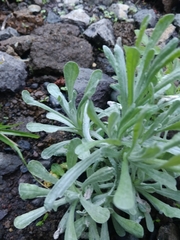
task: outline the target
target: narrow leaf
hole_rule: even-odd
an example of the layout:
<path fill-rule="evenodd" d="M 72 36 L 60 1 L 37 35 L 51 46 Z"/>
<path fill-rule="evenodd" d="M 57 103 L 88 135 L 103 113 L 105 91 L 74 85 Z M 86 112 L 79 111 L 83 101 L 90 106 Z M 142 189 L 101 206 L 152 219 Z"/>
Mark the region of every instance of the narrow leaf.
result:
<path fill-rule="evenodd" d="M 50 191 L 45 200 L 44 206 L 48 209 L 46 210 L 51 210 L 53 206 L 53 202 L 59 197 L 62 197 L 65 192 L 74 182 L 90 165 L 97 161 L 97 162 L 101 160 L 101 152 L 100 150 L 96 150 L 85 160 L 87 161 L 81 161 L 77 163 L 76 164 L 75 166 L 70 169 L 63 175 L 61 179 L 58 180 L 58 181 L 53 187 Z"/>
<path fill-rule="evenodd" d="M 115 206 L 120 209 L 125 210 L 130 210 L 134 208 L 135 204 L 135 199 L 134 192 L 132 184 L 130 175 L 129 173 L 128 162 L 126 158 L 124 158 L 122 164 L 120 179 L 119 184 L 114 196 L 113 201 Z"/>
<path fill-rule="evenodd" d="M 75 210 L 77 203 L 77 201 L 76 201 L 72 203 L 71 203 L 70 207 L 70 211 L 68 217 L 66 228 L 65 235 L 65 240 L 77 240 L 77 237 L 74 224 Z"/>
<path fill-rule="evenodd" d="M 71 62 L 66 63 L 63 69 L 66 85 L 66 86 L 68 90 L 68 96 L 69 102 L 73 97 L 73 93 L 75 80 L 76 80 L 79 74 L 79 69 L 78 65 L 74 62 L 70 61 Z"/>
<path fill-rule="evenodd" d="M 135 221 L 124 218 L 114 212 L 112 215 L 115 219 L 124 229 L 124 230 L 138 238 L 142 238 L 144 234 L 143 227 L 139 224 L 136 222 Z"/>

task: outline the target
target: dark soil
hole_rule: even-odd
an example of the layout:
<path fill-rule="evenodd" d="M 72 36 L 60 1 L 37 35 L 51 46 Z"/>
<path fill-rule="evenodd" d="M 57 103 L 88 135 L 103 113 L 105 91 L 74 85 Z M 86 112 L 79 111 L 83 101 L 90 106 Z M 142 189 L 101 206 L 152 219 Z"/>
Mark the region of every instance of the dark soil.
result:
<path fill-rule="evenodd" d="M 23 165 L 22 165 L 20 169 L 10 175 L 0 176 L 0 240 L 40 240 L 53 239 L 53 235 L 57 228 L 59 222 L 67 206 L 65 206 L 56 212 L 50 212 L 47 219 L 41 227 L 37 227 L 36 224 L 39 220 L 22 230 L 16 229 L 13 224 L 15 217 L 42 206 L 43 200 L 39 199 L 30 201 L 29 200 L 23 201 L 18 194 L 18 187 L 20 182 L 34 183 L 34 180 Z M 14 94 L 10 93 L 2 94 L 1 92 L 0 99 L 0 123 L 7 124 L 21 122 L 21 118 L 23 123 L 20 127 L 21 130 L 25 130 L 25 124 L 24 120 L 33 117 L 34 121 L 46 123 L 48 121 L 45 117 L 45 111 L 37 108 L 25 105 L 21 99 L 21 93 Z M 68 139 L 73 136 L 69 134 L 61 133 L 56 137 L 50 134 L 40 133 L 40 139 L 36 140 L 28 139 L 12 138 L 17 142 L 20 140 L 26 140 L 30 145 L 29 149 L 22 148 L 22 152 L 27 162 L 32 159 L 43 161 L 40 154 L 42 150 L 54 142 L 61 141 L 64 139 Z M 153 234 L 146 231 L 143 240 L 156 240 L 159 227 L 168 223 L 173 222 L 173 220 L 166 218 L 155 211 L 152 212 L 156 228 Z M 33 93 L 37 100 L 41 100 L 46 97 L 47 92 L 43 84 L 39 84 L 35 89 L 32 87 L 35 83 L 30 76 L 26 83 L 26 89 Z M 1 151 L 8 153 L 15 154 L 10 148 L 1 143 L 0 142 Z M 45 163 L 48 169 L 52 162 L 63 161 L 63 159 L 54 158 Z M 158 9 L 162 10 L 162 4 L 156 5 L 156 1 L 148 0 L 148 3 L 151 2 L 153 7 L 158 7 Z M 103 59 L 97 49 L 94 49 L 95 57 L 98 55 L 99 59 L 103 61 Z M 113 230 L 111 230 L 111 240 L 120 239 L 113 234 Z M 38 96 L 37 91 L 43 92 L 43 96 Z M 146 3 L 142 2 L 142 7 L 147 6 Z M 122 239 L 131 239 L 128 236 Z M 2 10 L 6 8 L 2 4 Z M 64 239 L 62 235 L 60 239 Z M 96 67 L 101 67 L 100 65 Z"/>

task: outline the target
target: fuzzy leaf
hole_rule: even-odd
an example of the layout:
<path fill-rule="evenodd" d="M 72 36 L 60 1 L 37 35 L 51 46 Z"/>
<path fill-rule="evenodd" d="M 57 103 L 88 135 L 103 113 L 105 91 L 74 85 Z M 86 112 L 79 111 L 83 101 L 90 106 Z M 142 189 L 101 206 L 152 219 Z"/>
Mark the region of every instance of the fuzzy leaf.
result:
<path fill-rule="evenodd" d="M 41 207 L 35 210 L 33 210 L 29 212 L 15 218 L 14 222 L 14 226 L 19 229 L 22 229 L 29 225 L 31 223 L 38 218 L 45 214 L 48 211 L 43 207 Z"/>
<path fill-rule="evenodd" d="M 73 94 L 74 84 L 79 74 L 79 69 L 78 65 L 74 62 L 70 61 L 71 62 L 66 63 L 63 69 L 65 80 L 66 85 L 68 92 L 68 97 L 69 101 L 73 98 Z"/>
<path fill-rule="evenodd" d="M 39 161 L 31 160 L 28 164 L 28 166 L 27 167 L 31 174 L 45 181 L 55 184 L 58 180 L 58 179 L 49 173 L 46 169 Z"/>
<path fill-rule="evenodd" d="M 142 238 L 144 234 L 143 227 L 139 224 L 136 222 L 135 221 L 124 218 L 114 212 L 112 215 L 113 219 L 114 217 L 115 219 L 124 229 L 124 230 L 138 238 Z"/>
<path fill-rule="evenodd" d="M 40 197 L 44 197 L 48 194 L 50 190 L 45 188 L 39 187 L 37 185 L 25 183 L 20 183 L 19 188 L 18 187 L 19 191 L 19 192 L 21 199 L 25 200 L 26 199 L 31 199 Z"/>
<path fill-rule="evenodd" d="M 129 173 L 128 162 L 126 158 L 124 158 L 122 164 L 121 173 L 119 183 L 113 199 L 114 205 L 119 209 L 126 210 L 130 210 L 134 208 L 135 204 L 135 199 L 134 192 L 132 184 L 130 175 Z"/>
<path fill-rule="evenodd" d="M 106 222 L 107 222 L 110 217 L 110 213 L 108 209 L 106 208 L 104 208 L 100 206 L 95 205 L 89 201 L 88 201 L 83 197 L 81 195 L 80 201 L 82 205 L 94 221 L 98 223 L 102 224 Z"/>

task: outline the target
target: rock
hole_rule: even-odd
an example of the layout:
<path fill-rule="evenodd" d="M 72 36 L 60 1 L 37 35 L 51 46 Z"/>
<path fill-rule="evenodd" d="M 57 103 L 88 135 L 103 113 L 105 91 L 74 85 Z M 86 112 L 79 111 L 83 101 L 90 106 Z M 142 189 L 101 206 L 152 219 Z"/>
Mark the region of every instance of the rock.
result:
<path fill-rule="evenodd" d="M 79 0 L 64 0 L 64 2 L 63 0 L 64 4 L 68 5 L 72 5 L 80 3 L 79 2 Z"/>
<path fill-rule="evenodd" d="M 2 176 L 8 174 L 10 174 L 17 170 L 22 163 L 18 156 L 10 154 L 7 154 L 0 152 L 0 173 Z"/>
<path fill-rule="evenodd" d="M 7 51 L 9 45 L 10 46 L 11 46 L 18 55 L 20 56 L 24 55 L 24 53 L 28 52 L 30 49 L 32 42 L 35 38 L 35 36 L 29 35 L 24 35 L 26 36 L 12 37 L 6 40 L 0 42 L 0 51 Z"/>
<path fill-rule="evenodd" d="M 170 24 L 163 33 L 159 40 L 157 44 L 160 48 L 162 48 L 166 45 L 167 41 L 168 41 L 175 31 L 175 26 L 171 24 Z M 151 36 L 153 32 L 154 28 L 150 28 L 145 31 L 148 36 Z"/>
<path fill-rule="evenodd" d="M 27 76 L 27 72 L 25 68 L 25 63 L 20 60 L 16 59 L 13 57 L 3 52 L 0 52 L 0 92 L 3 92 L 7 90 L 14 92 L 18 90 L 22 87 L 25 86 L 25 81 Z"/>
<path fill-rule="evenodd" d="M 102 79 L 99 83 L 95 93 L 92 97 L 93 102 L 96 107 L 105 108 L 107 104 L 107 101 L 110 100 L 110 95 L 112 91 L 111 87 L 110 89 L 110 84 L 114 82 L 114 81 L 112 78 L 105 74 L 104 73 Z M 80 72 L 78 78 L 76 79 L 74 87 L 78 94 L 76 100 L 78 104 L 83 97 L 84 91 L 87 85 L 93 70 L 85 68 L 80 68 Z"/>
<path fill-rule="evenodd" d="M 92 24 L 85 30 L 83 34 L 84 34 L 86 38 L 93 42 L 95 45 L 100 46 L 105 45 L 110 46 L 114 46 L 115 42 L 113 31 L 112 23 L 110 20 L 106 19 L 103 19 L 99 21 Z"/>
<path fill-rule="evenodd" d="M 173 223 L 168 224 L 170 225 L 162 226 L 160 227 L 157 238 L 159 240 L 179 240 L 179 232 L 177 226 Z"/>
<path fill-rule="evenodd" d="M 57 23 L 61 21 L 61 18 L 56 14 L 52 11 L 48 11 L 48 14 L 46 20 L 47 23 L 52 23 L 50 24 L 54 23 Z"/>
<path fill-rule="evenodd" d="M 172 9 L 178 2 L 178 0 L 162 0 L 162 2 L 164 6 L 164 10 L 166 13 L 170 13 Z"/>
<path fill-rule="evenodd" d="M 39 13 L 41 11 L 41 7 L 40 6 L 35 4 L 32 4 L 28 6 L 28 10 L 32 13 Z"/>
<path fill-rule="evenodd" d="M 29 11 L 29 10 L 25 8 L 18 11 L 14 11 L 13 16 L 7 20 L 8 27 L 9 26 L 16 29 L 19 33 L 24 34 L 29 34 L 32 30 L 38 26 L 44 25 L 43 24 L 43 19 L 40 13 L 35 15 Z"/>
<path fill-rule="evenodd" d="M 73 25 L 67 24 L 61 24 L 60 23 L 53 25 L 53 30 L 51 24 L 48 24 L 42 27 L 41 29 L 37 30 L 38 34 L 42 33 L 43 34 L 34 40 L 31 47 L 30 56 L 32 60 L 32 67 L 34 71 L 40 72 L 44 74 L 58 73 L 62 73 L 63 68 L 66 62 L 71 61 L 75 61 L 79 66 L 84 67 L 90 67 L 93 61 L 92 48 L 90 44 L 84 39 L 76 37 L 73 33 L 77 33 L 77 27 Z"/>
<path fill-rule="evenodd" d="M 7 28 L 0 31 L 0 41 L 5 40 L 13 36 L 20 36 L 20 34 L 14 29 L 10 27 L 7 27 Z"/>
<path fill-rule="evenodd" d="M 34 0 L 35 4 L 39 5 L 43 5 L 43 1 L 41 0 Z"/>
<path fill-rule="evenodd" d="M 136 22 L 140 25 L 145 17 L 148 15 L 152 16 L 151 17 L 151 18 L 149 22 L 149 27 L 154 27 L 157 21 L 155 12 L 151 9 L 152 10 L 144 9 L 139 11 L 135 14 L 134 13 L 134 18 L 135 22 Z"/>
<path fill-rule="evenodd" d="M 82 25 L 82 24 L 86 26 L 89 24 L 90 20 L 89 14 L 88 16 L 83 9 L 76 9 L 78 10 L 74 10 L 69 13 L 65 15 L 61 16 L 61 18 L 66 20 L 70 20 L 70 23 L 73 22 L 77 23 L 78 25 Z"/>
<path fill-rule="evenodd" d="M 117 3 L 118 4 L 113 4 L 109 7 L 109 11 L 114 13 L 116 17 L 120 20 L 123 20 L 128 18 L 127 14 L 128 12 L 129 6 L 125 4 Z"/>
<path fill-rule="evenodd" d="M 175 14 L 174 22 L 173 22 L 175 26 L 180 27 L 180 14 Z"/>
<path fill-rule="evenodd" d="M 118 39 L 120 36 L 122 40 L 122 44 L 125 45 L 131 46 L 134 45 L 135 40 L 134 25 L 133 23 L 130 23 L 123 21 L 119 22 L 114 23 L 113 27 L 114 31 L 115 39 Z"/>

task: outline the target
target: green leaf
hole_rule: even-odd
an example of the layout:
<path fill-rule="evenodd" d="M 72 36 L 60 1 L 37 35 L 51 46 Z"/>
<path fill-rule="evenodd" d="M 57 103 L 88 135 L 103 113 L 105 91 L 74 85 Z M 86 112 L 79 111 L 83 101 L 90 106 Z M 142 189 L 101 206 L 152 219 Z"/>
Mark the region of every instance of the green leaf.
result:
<path fill-rule="evenodd" d="M 102 129 L 107 135 L 107 129 L 105 125 L 99 118 L 96 112 L 95 113 L 95 108 L 92 102 L 93 101 L 89 101 L 87 112 L 89 117 L 93 122 L 94 123 L 101 128 L 102 128 Z"/>
<path fill-rule="evenodd" d="M 31 160 L 28 164 L 27 167 L 31 174 L 45 181 L 55 184 L 58 180 L 58 179 L 49 173 L 43 165 L 39 162 L 35 160 Z"/>
<path fill-rule="evenodd" d="M 150 20 L 150 16 L 146 16 L 143 20 L 141 24 L 137 39 L 136 38 L 135 46 L 138 48 L 140 48 L 144 34 Z"/>
<path fill-rule="evenodd" d="M 37 101 L 32 98 L 30 94 L 27 90 L 23 90 L 22 93 L 22 95 L 23 101 L 29 105 L 36 106 L 46 110 L 55 114 L 58 115 L 60 120 L 58 120 L 66 125 L 68 125 L 69 122 L 70 126 L 72 126 L 73 125 L 71 121 L 70 122 L 69 118 L 65 117 L 64 115 L 59 113 L 46 105 Z"/>
<path fill-rule="evenodd" d="M 105 182 L 110 180 L 114 177 L 115 173 L 114 168 L 106 166 L 107 167 L 103 167 L 99 169 L 91 175 L 83 182 L 82 187 L 83 189 L 88 185 L 95 183 L 101 182 Z"/>
<path fill-rule="evenodd" d="M 145 215 L 145 219 L 147 227 L 150 232 L 153 232 L 154 230 L 154 223 L 150 214 L 148 213 L 143 214 Z"/>
<path fill-rule="evenodd" d="M 123 237 L 127 234 L 126 233 L 124 229 L 113 216 L 112 214 L 112 220 L 113 226 L 115 230 L 118 235 L 118 236 Z"/>
<path fill-rule="evenodd" d="M 180 154 L 176 156 L 173 156 L 173 157 L 169 159 L 170 160 L 161 166 L 162 169 L 166 169 L 167 171 L 171 169 L 172 167 L 172 170 L 174 166 L 180 165 Z"/>
<path fill-rule="evenodd" d="M 84 231 L 86 227 L 86 224 L 85 219 L 86 218 L 82 217 L 78 219 L 77 219 L 74 224 L 75 225 L 75 229 L 78 240 L 79 239 Z"/>
<path fill-rule="evenodd" d="M 65 154 L 67 150 L 66 148 L 70 142 L 70 140 L 66 140 L 66 141 L 59 142 L 55 144 L 53 144 L 49 147 L 43 150 L 41 154 L 42 158 L 44 159 L 48 159 L 53 156 L 58 156 L 63 155 Z"/>
<path fill-rule="evenodd" d="M 89 217 L 88 217 L 86 221 L 88 221 L 89 225 L 89 238 L 87 239 L 92 240 L 100 240 L 100 239 L 98 231 L 97 225 L 94 220 Z"/>
<path fill-rule="evenodd" d="M 108 228 L 107 222 L 106 222 L 102 224 L 101 231 L 100 240 L 110 240 Z"/>
<path fill-rule="evenodd" d="M 163 202 L 156 198 L 144 191 L 141 191 L 141 194 L 146 197 L 151 204 L 159 211 L 163 213 L 164 213 L 165 216 L 172 218 L 180 218 L 180 209 L 172 207 L 169 205 Z"/>
<path fill-rule="evenodd" d="M 129 172 L 128 162 L 125 156 L 122 162 L 122 165 L 120 178 L 118 186 L 113 199 L 114 205 L 119 209 L 126 210 L 130 210 L 134 208 L 135 206 L 135 199 L 134 192 L 132 184 L 131 179 Z"/>
<path fill-rule="evenodd" d="M 63 176 L 64 172 L 64 170 L 61 166 L 61 165 L 57 163 L 53 163 L 51 166 L 51 171 L 52 173 L 57 175 L 58 177 L 58 178 L 62 176 Z"/>
<path fill-rule="evenodd" d="M 35 210 L 33 210 L 29 212 L 15 218 L 14 222 L 14 226 L 19 229 L 22 229 L 29 225 L 31 223 L 35 220 L 43 215 L 47 212 L 45 208 L 43 207 L 41 207 Z"/>
<path fill-rule="evenodd" d="M 172 14 L 167 14 L 165 15 L 161 18 L 160 18 L 155 27 L 151 37 L 152 41 L 152 43 L 150 43 L 151 48 L 152 47 L 156 45 L 159 39 L 164 32 L 167 28 L 172 22 L 174 18 L 174 15 Z"/>
<path fill-rule="evenodd" d="M 126 67 L 127 71 L 128 85 L 128 106 L 130 106 L 134 101 L 134 86 L 135 82 L 134 82 L 136 71 L 137 66 L 140 58 L 140 54 L 136 47 L 130 47 L 126 46 L 124 47 L 126 54 Z"/>
<path fill-rule="evenodd" d="M 57 99 L 62 107 L 66 114 L 69 114 L 70 110 L 69 109 L 69 105 L 66 99 L 62 93 L 61 92 L 59 88 L 56 84 L 52 83 L 49 83 L 51 84 L 48 84 L 47 89 L 50 94 Z"/>
<path fill-rule="evenodd" d="M 38 139 L 39 137 L 39 135 L 34 134 L 26 132 L 22 132 L 17 130 L 5 129 L 7 130 L 0 130 L 0 134 L 2 134 L 16 136 L 26 137 Z"/>
<path fill-rule="evenodd" d="M 44 205 L 47 210 L 51 210 L 53 206 L 53 203 L 57 197 L 62 197 L 65 192 L 76 180 L 90 165 L 97 161 L 97 162 L 101 160 L 102 159 L 101 152 L 100 150 L 96 150 L 85 160 L 87 161 L 81 161 L 77 163 L 76 164 L 76 165 L 67 171 L 58 181 L 53 187 L 50 191 L 45 200 Z"/>
<path fill-rule="evenodd" d="M 66 225 L 65 236 L 65 240 L 78 240 L 76 233 L 74 224 L 75 210 L 77 203 L 77 201 L 73 201 L 75 202 L 71 203 L 70 207 L 70 211 L 68 217 L 67 223 Z"/>
<path fill-rule="evenodd" d="M 177 190 L 176 186 L 176 182 L 175 178 L 171 176 L 171 175 L 164 171 L 162 172 L 158 170 L 154 169 L 153 169 L 150 167 L 147 168 L 147 164 L 143 169 L 146 174 L 146 175 L 150 177 L 150 179 L 152 179 L 156 181 L 162 185 L 166 186 L 171 189 L 176 191 Z"/>
<path fill-rule="evenodd" d="M 86 210 L 91 217 L 94 221 L 101 224 L 107 222 L 110 217 L 110 213 L 108 209 L 106 208 L 100 207 L 102 206 L 98 206 L 94 204 L 89 201 L 88 201 L 83 197 L 81 195 L 80 201 L 85 210 Z"/>
<path fill-rule="evenodd" d="M 19 186 L 19 192 L 21 199 L 25 200 L 26 199 L 31 199 L 40 197 L 44 197 L 49 193 L 49 189 L 44 188 L 40 187 L 37 186 L 37 185 L 25 183 L 20 183 Z"/>
<path fill-rule="evenodd" d="M 99 82 L 102 78 L 102 71 L 100 70 L 95 70 L 91 75 L 86 88 L 84 92 L 83 98 L 81 100 L 79 104 L 78 109 L 81 108 L 81 107 L 87 100 L 91 98 L 94 93 L 96 92 L 97 86 Z"/>
<path fill-rule="evenodd" d="M 76 147 L 81 144 L 81 140 L 79 138 L 75 138 L 71 140 L 67 148 L 66 159 L 68 167 L 68 169 L 69 169 L 75 165 L 77 161 L 78 158 L 76 153 L 75 152 Z"/>
<path fill-rule="evenodd" d="M 78 65 L 74 62 L 70 61 L 71 62 L 66 63 L 63 69 L 65 81 L 68 92 L 68 97 L 69 101 L 73 98 L 73 94 L 74 84 L 79 74 L 79 69 Z"/>
<path fill-rule="evenodd" d="M 75 126 L 67 127 L 62 127 L 53 125 L 45 124 L 37 123 L 33 122 L 29 122 L 26 126 L 29 131 L 36 132 L 44 131 L 48 133 L 53 133 L 59 131 L 65 131 L 70 132 L 77 133 L 77 130 L 73 127 Z M 67 125 L 72 125 L 68 123 L 67 123 Z"/>
<path fill-rule="evenodd" d="M 113 214 L 112 212 L 112 217 L 115 218 L 116 221 L 122 226 L 124 230 L 138 238 L 142 238 L 144 234 L 143 227 L 139 224 L 136 222 L 135 221 L 124 218 L 114 212 Z"/>
<path fill-rule="evenodd" d="M 127 109 L 128 105 L 128 94 L 127 79 L 126 66 L 124 57 L 124 53 L 122 49 L 119 45 L 115 45 L 114 52 L 115 58 L 116 60 L 115 65 L 115 69 L 114 69 L 117 75 L 117 79 L 119 84 L 120 98 L 120 102 L 122 106 L 122 116 L 123 116 Z"/>

